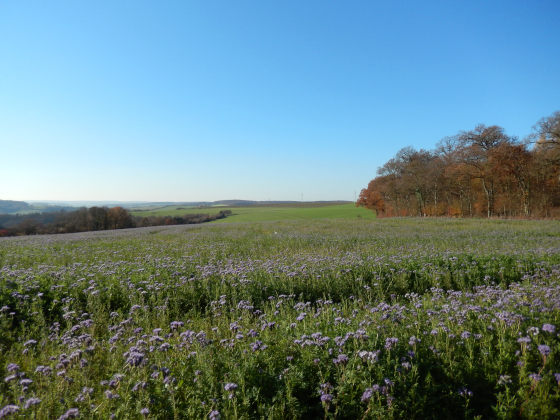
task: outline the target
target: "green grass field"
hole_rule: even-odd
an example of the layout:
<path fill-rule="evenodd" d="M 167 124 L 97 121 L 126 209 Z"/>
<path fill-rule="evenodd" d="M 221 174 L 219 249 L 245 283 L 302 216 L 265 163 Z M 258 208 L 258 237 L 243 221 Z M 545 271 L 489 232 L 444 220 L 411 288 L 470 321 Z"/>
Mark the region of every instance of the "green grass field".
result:
<path fill-rule="evenodd" d="M 179 206 L 170 206 L 156 210 L 146 211 L 132 211 L 133 216 L 181 216 L 187 214 L 203 213 L 216 214 L 220 211 L 226 210 L 230 210 L 234 213 L 225 219 L 220 219 L 210 223 L 252 222 L 297 220 L 328 219 L 353 219 L 357 218 L 370 219 L 375 219 L 375 214 L 371 211 L 361 208 L 356 207 L 354 203 L 291 203 L 289 204 L 273 204 L 269 205 L 263 204 L 258 205 L 236 206 L 224 206 L 204 208 L 192 208 L 186 209 Z"/>

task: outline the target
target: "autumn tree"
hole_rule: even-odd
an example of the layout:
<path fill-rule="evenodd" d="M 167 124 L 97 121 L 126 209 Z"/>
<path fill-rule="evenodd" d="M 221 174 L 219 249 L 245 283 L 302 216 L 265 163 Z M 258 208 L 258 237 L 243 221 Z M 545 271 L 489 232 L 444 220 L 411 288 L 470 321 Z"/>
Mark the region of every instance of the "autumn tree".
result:
<path fill-rule="evenodd" d="M 130 228 L 134 226 L 133 221 L 128 212 L 123 208 L 119 206 L 115 206 L 117 207 L 110 208 L 108 212 L 108 222 L 110 229 L 121 229 Z"/>
<path fill-rule="evenodd" d="M 441 183 L 442 193 L 445 198 L 447 206 L 446 213 L 450 216 L 473 216 L 473 210 L 474 194 L 469 169 L 462 160 L 463 152 L 463 144 L 461 140 L 461 133 L 455 135 L 446 137 L 439 141 L 436 145 L 435 155 L 439 157 L 439 160 L 443 166 L 443 172 L 441 176 Z"/>
<path fill-rule="evenodd" d="M 383 217 L 386 215 L 387 207 L 382 192 L 384 187 L 383 182 L 384 181 L 380 176 L 371 181 L 366 189 L 362 189 L 358 198 L 356 205 L 364 207 L 370 210 L 375 211 L 378 217 Z M 394 214 L 388 214 L 391 215 L 396 215 Z"/>
<path fill-rule="evenodd" d="M 88 209 L 89 214 L 90 230 L 96 231 L 99 230 L 104 230 L 108 229 L 109 222 L 108 213 L 108 207 L 100 207 L 94 206 Z"/>
<path fill-rule="evenodd" d="M 443 138 L 433 151 L 419 150 L 409 147 L 399 150 L 395 156 L 378 169 L 377 175 L 360 194 L 356 204 L 376 211 L 379 216 L 474 216 L 483 214 L 487 217 L 499 216 L 504 217 L 533 216 L 560 217 L 560 112 L 555 112 L 551 116 L 542 119 L 535 125 L 533 135 L 522 144 L 514 137 L 508 136 L 503 128 L 495 125 L 489 126 L 481 124 L 469 131 L 462 131 L 455 135 Z"/>
<path fill-rule="evenodd" d="M 535 140 L 541 143 L 546 144 L 560 146 L 560 111 L 555 111 L 551 116 L 543 118 L 537 122 L 533 128 L 533 134 L 530 136 L 529 140 Z"/>
<path fill-rule="evenodd" d="M 502 178 L 502 185 L 506 185 L 510 182 L 514 183 L 514 187 L 519 190 L 517 195 L 513 187 L 510 192 L 518 197 L 516 201 L 521 204 L 523 215 L 529 216 L 530 212 L 530 196 L 533 173 L 532 169 L 533 157 L 527 149 L 525 145 L 506 143 L 504 142 L 492 151 L 490 158 L 490 164 L 494 169 L 496 176 Z M 511 206 L 513 204 L 507 196 L 506 204 Z"/>
<path fill-rule="evenodd" d="M 487 126 L 480 124 L 473 130 L 462 133 L 460 137 L 462 145 L 462 153 L 461 160 L 471 169 L 470 174 L 472 178 L 480 181 L 482 187 L 486 197 L 486 206 L 487 216 L 491 218 L 494 213 L 494 205 L 496 193 L 496 184 L 497 178 L 490 158 L 491 154 L 496 148 L 502 144 L 508 143 L 512 140 L 505 134 L 503 128 L 496 126 Z"/>

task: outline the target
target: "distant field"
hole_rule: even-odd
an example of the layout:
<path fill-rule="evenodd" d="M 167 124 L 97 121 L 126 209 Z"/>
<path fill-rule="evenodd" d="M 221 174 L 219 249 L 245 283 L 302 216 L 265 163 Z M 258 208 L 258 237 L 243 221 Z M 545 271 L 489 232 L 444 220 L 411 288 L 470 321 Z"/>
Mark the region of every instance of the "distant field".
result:
<path fill-rule="evenodd" d="M 132 214 L 136 216 L 180 216 L 186 214 L 201 213 L 216 214 L 220 211 L 226 210 L 230 210 L 234 213 L 225 219 L 216 220 L 210 223 L 249 222 L 296 220 L 329 219 L 352 219 L 360 217 L 366 219 L 375 219 L 375 214 L 371 211 L 361 208 L 357 208 L 354 203 L 292 203 L 288 204 L 274 204 L 268 205 L 264 204 L 241 206 L 225 206 L 202 208 L 182 208 L 179 206 L 171 206 L 155 210 L 143 211 L 133 211 Z"/>

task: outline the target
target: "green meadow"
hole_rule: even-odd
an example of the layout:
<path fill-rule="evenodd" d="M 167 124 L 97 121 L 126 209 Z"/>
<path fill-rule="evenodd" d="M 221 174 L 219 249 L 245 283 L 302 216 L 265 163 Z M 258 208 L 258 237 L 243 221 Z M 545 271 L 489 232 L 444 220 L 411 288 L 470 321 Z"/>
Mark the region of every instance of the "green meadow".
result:
<path fill-rule="evenodd" d="M 266 204 L 239 206 L 221 206 L 202 208 L 189 208 L 178 206 L 172 206 L 146 211 L 132 211 L 133 216 L 181 216 L 187 214 L 205 213 L 212 214 L 216 214 L 225 210 L 230 210 L 234 213 L 225 219 L 220 219 L 210 223 L 253 222 L 295 220 L 330 219 L 354 219 L 358 218 L 369 219 L 375 219 L 375 215 L 373 212 L 360 207 L 356 207 L 354 203 L 330 203 L 310 203 Z"/>

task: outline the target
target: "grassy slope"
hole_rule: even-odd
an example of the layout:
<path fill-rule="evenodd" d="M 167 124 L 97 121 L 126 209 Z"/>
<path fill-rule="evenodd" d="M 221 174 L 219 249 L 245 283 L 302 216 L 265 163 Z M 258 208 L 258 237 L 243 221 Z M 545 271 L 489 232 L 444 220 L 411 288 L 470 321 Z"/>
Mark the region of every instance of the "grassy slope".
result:
<path fill-rule="evenodd" d="M 149 216 L 153 215 L 162 216 L 180 216 L 185 214 L 202 213 L 216 214 L 221 211 L 230 209 L 234 214 L 224 219 L 218 220 L 211 223 L 245 222 L 264 221 L 299 220 L 324 219 L 351 219 L 359 217 L 366 219 L 374 219 L 376 215 L 372 212 L 363 208 L 358 208 L 352 203 L 337 204 L 329 203 L 304 203 L 300 204 L 295 203 L 287 205 L 257 205 L 221 207 L 216 207 L 200 209 L 179 209 L 175 206 L 153 211 L 143 211 L 131 212 L 136 216 Z"/>

